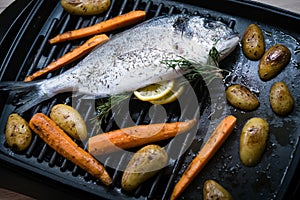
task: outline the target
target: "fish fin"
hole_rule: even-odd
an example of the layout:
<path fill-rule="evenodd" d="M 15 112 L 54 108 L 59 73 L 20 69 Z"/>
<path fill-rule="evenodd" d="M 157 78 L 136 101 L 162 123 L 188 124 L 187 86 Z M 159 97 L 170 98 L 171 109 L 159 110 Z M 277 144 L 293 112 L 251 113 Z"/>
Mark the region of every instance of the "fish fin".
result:
<path fill-rule="evenodd" d="M 13 100 L 12 104 L 15 106 L 20 106 L 14 111 L 20 114 L 28 110 L 34 106 L 52 97 L 53 95 L 46 94 L 41 88 L 42 82 L 43 81 L 27 82 L 18 82 L 8 81 L 6 82 L 0 82 L 0 91 L 9 92 L 9 95 L 13 96 Z"/>

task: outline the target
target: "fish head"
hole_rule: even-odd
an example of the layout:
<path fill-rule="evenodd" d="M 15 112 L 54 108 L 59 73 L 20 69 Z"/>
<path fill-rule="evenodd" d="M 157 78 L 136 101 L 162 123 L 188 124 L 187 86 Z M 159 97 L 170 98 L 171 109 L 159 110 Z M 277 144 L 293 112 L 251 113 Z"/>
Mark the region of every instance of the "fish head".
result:
<path fill-rule="evenodd" d="M 200 44 L 199 52 L 204 53 L 209 53 L 212 48 L 214 48 L 218 51 L 219 55 L 219 60 L 221 60 L 228 56 L 235 48 L 238 44 L 240 40 L 238 33 L 234 32 L 235 31 L 223 22 L 201 17 L 201 16 L 180 15 L 175 18 L 173 23 L 174 31 L 181 35 L 183 37 L 190 39 L 195 45 Z"/>

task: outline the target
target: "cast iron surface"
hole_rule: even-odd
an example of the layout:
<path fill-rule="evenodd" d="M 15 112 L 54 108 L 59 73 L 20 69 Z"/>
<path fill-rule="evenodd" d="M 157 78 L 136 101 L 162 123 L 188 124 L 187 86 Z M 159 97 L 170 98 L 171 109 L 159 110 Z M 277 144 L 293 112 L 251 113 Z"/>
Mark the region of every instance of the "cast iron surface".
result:
<path fill-rule="evenodd" d="M 147 1 L 141 0 L 113 1 L 111 9 L 103 15 L 88 17 L 70 16 L 60 6 L 59 1 L 34 1 L 25 0 L 17 1 L 6 11 L 0 16 L 1 27 L 0 34 L 0 80 L 23 80 L 26 75 L 44 66 L 84 41 L 78 40 L 53 46 L 48 44 L 47 40 L 58 33 L 90 25 L 111 17 L 136 9 L 146 10 L 148 19 L 160 15 L 180 13 L 187 13 L 200 15 L 223 21 L 232 27 L 241 35 L 249 23 L 256 23 L 262 27 L 265 35 L 267 47 L 277 43 L 282 43 L 288 46 L 292 52 L 292 59 L 288 66 L 273 80 L 266 82 L 261 81 L 257 74 L 257 61 L 250 61 L 243 56 L 240 46 L 219 66 L 229 70 L 233 73 L 226 74 L 225 85 L 227 86 L 233 83 L 238 83 L 248 86 L 258 97 L 261 104 L 255 112 L 242 112 L 226 105 L 220 109 L 229 109 L 225 112 L 235 115 L 238 119 L 236 128 L 228 139 L 212 159 L 183 194 L 184 199 L 202 198 L 202 184 L 207 179 L 215 179 L 232 193 L 234 199 L 282 199 L 291 195 L 289 187 L 299 183 L 293 179 L 300 156 L 299 151 L 299 116 L 300 88 L 298 87 L 300 78 L 299 67 L 299 32 L 296 32 L 296 24 L 300 22 L 299 16 L 280 10 L 276 10 L 246 1 L 241 2 L 233 1 L 220 2 L 214 1 L 203 1 L 186 4 L 174 1 Z M 98 181 L 60 156 L 46 145 L 36 135 L 29 149 L 21 153 L 15 153 L 5 144 L 4 131 L 7 117 L 15 108 L 9 103 L 12 97 L 8 97 L 6 93 L 1 93 L 0 106 L 1 119 L 0 130 L 0 160 L 11 168 L 31 173 L 38 179 L 55 184 L 59 184 L 62 190 L 75 188 L 77 193 L 109 199 L 168 199 L 175 183 L 203 143 L 202 137 L 208 123 L 210 113 L 220 108 L 215 105 L 210 105 L 210 99 L 205 87 L 197 87 L 202 86 L 201 82 L 194 85 L 199 99 L 201 118 L 199 122 L 197 135 L 189 150 L 178 160 L 173 162 L 155 177 L 148 181 L 132 193 L 125 193 L 120 188 L 121 171 L 107 168 L 114 181 L 112 187 L 106 188 Z M 238 152 L 240 131 L 246 120 L 253 116 L 265 117 L 271 126 L 266 151 L 260 163 L 254 167 L 246 167 L 240 162 Z M 275 81 L 285 81 L 289 87 L 295 99 L 296 103 L 294 110 L 288 117 L 279 117 L 274 114 L 269 106 L 268 93 L 271 86 Z M 51 107 L 57 103 L 71 103 L 70 94 L 61 94 L 23 114 L 24 118 L 28 120 L 36 112 L 43 112 L 47 115 Z M 150 123 L 147 114 L 150 105 L 135 101 L 136 105 L 131 111 L 131 117 L 138 123 Z M 169 115 L 167 120 L 172 121 L 181 120 L 176 103 L 166 106 Z M 106 130 L 115 128 L 112 115 L 110 115 L 107 122 L 103 125 Z M 43 78 L 54 76 L 73 66 L 76 62 L 62 69 Z M 88 102 L 81 101 L 77 107 Z M 95 134 L 95 130 L 90 130 L 90 135 Z M 93 113 L 87 113 L 86 119 Z M 288 26 L 286 22 L 293 24 Z M 227 12 L 229 5 L 231 9 Z M 116 33 L 112 32 L 110 36 Z"/>

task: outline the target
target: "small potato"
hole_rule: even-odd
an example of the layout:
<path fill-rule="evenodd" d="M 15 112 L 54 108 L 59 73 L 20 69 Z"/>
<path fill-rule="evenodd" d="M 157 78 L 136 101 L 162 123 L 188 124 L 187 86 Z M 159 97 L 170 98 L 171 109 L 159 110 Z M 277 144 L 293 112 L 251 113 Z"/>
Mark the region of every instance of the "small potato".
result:
<path fill-rule="evenodd" d="M 72 137 L 78 140 L 85 140 L 87 136 L 87 130 L 86 125 L 79 112 L 72 107 L 64 104 L 57 104 L 51 109 L 50 118 L 62 129 Z"/>
<path fill-rule="evenodd" d="M 259 63 L 258 70 L 259 75 L 261 79 L 261 80 L 266 81 L 271 79 L 278 75 L 281 71 L 289 62 L 291 58 L 291 53 L 289 49 L 285 46 L 281 44 L 277 44 L 269 48 L 265 53 L 261 59 Z"/>
<path fill-rule="evenodd" d="M 8 120 L 6 126 L 5 136 L 7 143 L 13 150 L 18 151 L 22 151 L 26 149 L 30 145 L 32 138 L 32 132 L 27 121 L 17 114 L 13 114 L 9 115 Z"/>
<path fill-rule="evenodd" d="M 206 200 L 233 200 L 233 198 L 229 192 L 223 187 L 215 181 L 213 180 L 207 180 L 204 182 L 203 193 L 203 199 Z"/>
<path fill-rule="evenodd" d="M 265 45 L 264 36 L 259 26 L 255 24 L 250 24 L 245 31 L 241 41 L 242 43 L 242 50 L 246 57 L 252 60 L 256 60 L 260 59 L 263 55 L 265 51 Z"/>
<path fill-rule="evenodd" d="M 104 12 L 108 9 L 111 4 L 111 1 L 109 0 L 61 0 L 61 4 L 64 9 L 71 14 L 78 15 L 95 15 L 100 14 Z"/>
<path fill-rule="evenodd" d="M 284 116 L 285 115 L 289 114 L 292 110 L 294 106 L 294 99 L 289 90 L 287 86 L 284 82 L 277 82 L 273 84 L 270 91 L 270 103 L 271 107 L 276 114 Z"/>
<path fill-rule="evenodd" d="M 127 191 L 131 191 L 135 189 L 142 183 L 153 176 L 161 169 L 167 165 L 168 161 L 168 155 L 166 151 L 164 149 L 157 145 L 147 145 L 135 153 L 129 162 L 124 172 L 122 177 L 121 184 L 122 188 Z"/>
<path fill-rule="evenodd" d="M 260 160 L 262 156 L 265 149 L 267 139 L 269 130 L 269 126 L 266 120 L 261 118 L 254 117 L 254 118 L 249 119 L 242 129 L 242 131 L 240 139 L 240 158 L 243 164 L 247 166 L 253 166 L 257 164 Z"/>
<path fill-rule="evenodd" d="M 249 91 L 246 87 L 238 84 L 236 84 L 229 86 L 226 90 L 226 97 L 229 103 L 236 108 L 247 111 L 251 111 L 254 110 L 259 106 L 259 102 L 255 95 Z"/>

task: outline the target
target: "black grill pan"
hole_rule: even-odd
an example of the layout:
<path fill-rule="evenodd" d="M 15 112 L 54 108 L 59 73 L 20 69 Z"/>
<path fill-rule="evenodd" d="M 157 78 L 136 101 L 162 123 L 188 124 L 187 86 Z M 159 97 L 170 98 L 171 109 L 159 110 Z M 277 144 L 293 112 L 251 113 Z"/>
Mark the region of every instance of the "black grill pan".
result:
<path fill-rule="evenodd" d="M 262 82 L 257 75 L 257 62 L 248 60 L 243 56 L 240 46 L 225 60 L 220 63 L 220 67 L 233 71 L 224 78 L 225 85 L 239 83 L 248 86 L 259 98 L 261 105 L 256 111 L 245 113 L 226 105 L 226 113 L 235 115 L 238 119 L 236 128 L 228 139 L 212 159 L 182 195 L 182 199 L 202 199 L 202 189 L 205 179 L 215 179 L 231 192 L 235 199 L 295 199 L 299 194 L 299 166 L 300 152 L 299 141 L 300 133 L 299 118 L 300 91 L 299 42 L 300 34 L 298 29 L 300 22 L 300 16 L 294 13 L 250 1 L 190 1 L 128 0 L 120 1 L 112 0 L 112 5 L 109 11 L 103 15 L 87 17 L 71 16 L 62 9 L 58 0 L 17 0 L 0 15 L 0 81 L 6 81 L 23 80 L 25 76 L 47 64 L 84 41 L 78 40 L 57 45 L 48 45 L 48 39 L 57 34 L 65 31 L 84 27 L 129 11 L 138 9 L 147 11 L 147 19 L 157 16 L 171 14 L 188 13 L 223 21 L 242 35 L 246 27 L 251 23 L 257 23 L 263 28 L 268 47 L 276 43 L 283 43 L 291 49 L 293 55 L 290 63 L 276 78 L 268 82 Z M 5 93 L 0 93 L 0 111 L 1 115 L 0 130 L 0 168 L 1 174 L 0 185 L 40 199 L 168 199 L 175 183 L 203 143 L 203 135 L 209 122 L 209 117 L 216 107 L 211 104 L 210 97 L 204 84 L 200 80 L 193 84 L 199 100 L 200 110 L 199 130 L 194 141 L 186 153 L 132 193 L 125 193 L 120 188 L 121 171 L 107 168 L 113 179 L 113 186 L 109 188 L 104 187 L 100 182 L 59 155 L 36 136 L 29 149 L 22 153 L 15 153 L 5 144 L 4 132 L 7 116 L 15 109 L 10 103 L 13 99 Z M 255 116 L 265 117 L 270 124 L 270 136 L 268 140 L 266 151 L 260 163 L 254 167 L 246 167 L 240 162 L 238 152 L 240 131 L 243 125 L 249 118 Z M 268 101 L 268 92 L 274 81 L 285 81 L 289 87 L 295 99 L 296 104 L 293 111 L 289 116 L 284 118 L 276 116 L 271 110 Z M 54 98 L 39 105 L 23 114 L 24 118 L 28 120 L 36 112 L 43 112 L 47 115 L 51 107 L 57 103 L 70 103 L 70 93 L 58 95 Z M 150 119 L 147 115 L 150 105 L 133 100 L 135 105 L 132 109 L 130 115 L 137 124 L 149 123 Z M 176 104 L 166 106 L 169 121 L 178 121 L 182 120 Z M 109 130 L 115 128 L 113 112 L 103 126 L 104 130 Z M 59 74 L 76 64 L 75 62 L 58 71 L 50 74 L 46 78 Z M 80 100 L 78 106 L 88 103 Z M 110 36 L 122 30 L 109 33 Z M 91 130 L 91 134 L 96 134 L 96 130 Z M 89 113 L 84 117 L 88 117 L 93 113 Z"/>

